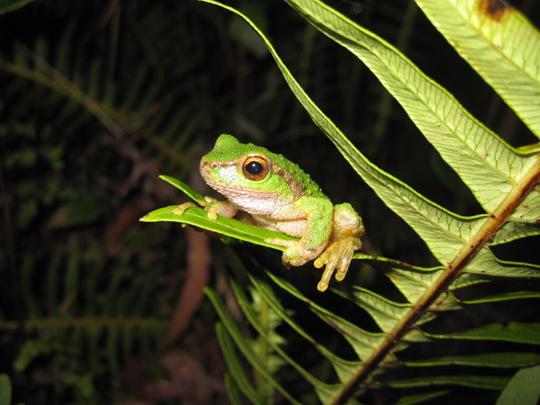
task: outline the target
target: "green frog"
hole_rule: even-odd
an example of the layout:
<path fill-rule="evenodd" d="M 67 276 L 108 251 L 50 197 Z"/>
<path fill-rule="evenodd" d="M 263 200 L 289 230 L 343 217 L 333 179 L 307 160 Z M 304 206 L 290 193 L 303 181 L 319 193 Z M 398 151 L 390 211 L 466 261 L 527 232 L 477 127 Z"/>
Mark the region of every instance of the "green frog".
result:
<path fill-rule="evenodd" d="M 218 215 L 232 218 L 242 213 L 242 219 L 259 226 L 299 238 L 295 240 L 272 238 L 266 241 L 284 248 L 282 260 L 285 265 L 300 266 L 313 259 L 315 268 L 326 267 L 316 288 L 321 292 L 326 290 L 335 271 L 335 279 L 339 281 L 344 280 L 355 250 L 361 247 L 361 237 L 364 232 L 362 219 L 350 204 L 344 203 L 334 205 L 315 182 L 298 166 L 279 154 L 272 153 L 265 148 L 249 143 L 241 143 L 234 136 L 223 134 L 216 140 L 214 148 L 200 159 L 200 173 L 207 184 L 227 199 L 222 201 L 206 196 L 203 205 L 210 219 L 216 219 Z M 193 203 L 181 204 L 176 212 L 180 214 Z"/>

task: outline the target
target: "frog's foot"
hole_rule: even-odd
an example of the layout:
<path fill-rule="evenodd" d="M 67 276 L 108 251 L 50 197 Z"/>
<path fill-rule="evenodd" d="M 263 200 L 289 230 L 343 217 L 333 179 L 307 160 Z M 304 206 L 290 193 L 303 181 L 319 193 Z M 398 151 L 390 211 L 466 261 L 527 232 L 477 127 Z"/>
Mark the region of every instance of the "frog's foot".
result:
<path fill-rule="evenodd" d="M 216 220 L 219 215 L 231 218 L 235 216 L 237 209 L 228 202 L 226 201 L 220 201 L 212 197 L 205 196 L 203 200 L 197 201 L 199 205 L 203 207 L 206 212 L 209 219 Z M 181 204 L 175 208 L 172 212 L 177 215 L 182 215 L 189 208 L 198 206 L 192 202 L 187 202 Z"/>
<path fill-rule="evenodd" d="M 314 262 L 314 266 L 317 268 L 326 267 L 317 286 L 318 291 L 324 292 L 328 287 L 331 278 L 335 270 L 337 271 L 335 276 L 336 280 L 341 281 L 345 278 L 347 272 L 355 250 L 359 249 L 361 246 L 361 242 L 359 238 L 355 237 L 346 237 L 330 243 L 319 257 Z"/>
<path fill-rule="evenodd" d="M 237 212 L 237 208 L 227 201 L 221 201 L 209 196 L 205 196 L 203 201 L 199 202 L 204 208 L 207 213 L 209 219 L 215 220 L 220 216 L 231 218 L 235 216 Z"/>
<path fill-rule="evenodd" d="M 311 260 L 316 256 L 316 252 L 306 248 L 297 240 L 288 240 L 277 238 L 268 238 L 264 241 L 280 246 L 287 248 L 283 252 L 282 258 L 282 262 L 287 265 L 300 266 Z"/>
<path fill-rule="evenodd" d="M 177 207 L 172 210 L 172 213 L 179 216 L 183 215 L 187 209 L 193 207 L 197 207 L 197 205 L 192 202 L 186 202 L 177 206 Z"/>

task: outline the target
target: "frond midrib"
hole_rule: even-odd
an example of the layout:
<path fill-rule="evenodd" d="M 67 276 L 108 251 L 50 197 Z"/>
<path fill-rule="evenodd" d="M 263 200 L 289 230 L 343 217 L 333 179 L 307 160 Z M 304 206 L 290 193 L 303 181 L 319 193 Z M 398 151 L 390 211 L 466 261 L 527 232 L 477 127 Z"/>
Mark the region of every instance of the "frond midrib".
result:
<path fill-rule="evenodd" d="M 421 295 L 411 308 L 389 333 L 369 358 L 365 360 L 353 375 L 350 380 L 344 383 L 342 389 L 338 391 L 333 403 L 337 404 L 344 403 L 347 398 L 354 393 L 355 388 L 369 376 L 400 341 L 422 315 L 452 283 L 481 249 L 485 247 L 489 241 L 512 214 L 529 193 L 540 181 L 540 154 L 536 158 L 536 164 L 529 169 L 516 184 L 507 196 L 489 216 L 484 223 L 456 255 L 452 260 L 443 265 L 446 269 L 430 288 Z"/>

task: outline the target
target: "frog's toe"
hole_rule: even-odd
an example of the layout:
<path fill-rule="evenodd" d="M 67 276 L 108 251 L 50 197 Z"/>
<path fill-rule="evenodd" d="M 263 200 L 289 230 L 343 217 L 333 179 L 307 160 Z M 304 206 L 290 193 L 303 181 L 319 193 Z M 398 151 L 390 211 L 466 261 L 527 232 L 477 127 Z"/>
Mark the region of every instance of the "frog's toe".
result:
<path fill-rule="evenodd" d="M 265 242 L 273 244 L 279 246 L 287 248 L 291 248 L 297 244 L 298 243 L 296 240 L 292 240 L 276 238 L 267 238 L 266 237 Z"/>
<path fill-rule="evenodd" d="M 342 281 L 345 277 L 351 262 L 353 254 L 354 254 L 354 249 L 348 249 L 340 259 L 337 267 L 337 271 L 335 277 L 337 281 Z"/>
<path fill-rule="evenodd" d="M 346 275 L 355 250 L 360 247 L 360 239 L 353 237 L 349 237 L 331 243 L 319 257 L 314 262 L 315 267 L 320 268 L 326 266 L 317 288 L 320 291 L 325 291 L 327 288 L 334 271 L 336 271 L 335 279 L 342 282 Z"/>
<path fill-rule="evenodd" d="M 302 249 L 297 246 L 292 246 L 284 250 L 282 257 L 283 264 L 288 264 L 296 267 L 304 264 L 312 258 L 306 254 L 303 249 Z"/>
<path fill-rule="evenodd" d="M 179 216 L 183 215 L 187 209 L 192 207 L 196 207 L 196 205 L 192 202 L 186 202 L 179 205 L 172 210 L 172 213 Z"/>
<path fill-rule="evenodd" d="M 323 253 L 316 258 L 314 262 L 314 266 L 317 268 L 321 268 L 324 267 L 331 255 L 331 252 L 327 249 L 323 251 Z"/>
<path fill-rule="evenodd" d="M 212 220 L 217 220 L 218 216 L 218 209 L 214 206 L 208 206 L 206 207 L 207 217 Z"/>
<path fill-rule="evenodd" d="M 303 258 L 298 258 L 290 257 L 284 254 L 282 257 L 282 262 L 287 265 L 290 265 L 296 267 L 300 266 L 306 263 L 306 260 L 301 259 Z"/>
<path fill-rule="evenodd" d="M 288 240 L 276 238 L 268 238 L 264 241 L 280 246 L 285 247 L 282 257 L 282 262 L 287 265 L 295 266 L 300 266 L 304 264 L 308 261 L 312 259 L 314 255 L 312 251 L 304 247 L 296 240 Z"/>
<path fill-rule="evenodd" d="M 325 292 L 328 287 L 330 281 L 340 257 L 331 256 L 327 262 L 319 283 L 317 285 L 317 289 L 321 292 Z"/>

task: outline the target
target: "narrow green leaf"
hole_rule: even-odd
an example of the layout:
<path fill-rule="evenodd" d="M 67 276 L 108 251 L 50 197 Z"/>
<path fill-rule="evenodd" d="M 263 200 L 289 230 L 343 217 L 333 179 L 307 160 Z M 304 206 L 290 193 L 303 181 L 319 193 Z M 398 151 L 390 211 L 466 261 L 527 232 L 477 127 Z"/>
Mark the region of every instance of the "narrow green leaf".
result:
<path fill-rule="evenodd" d="M 416 2 L 435 26 L 446 38 L 459 53 L 499 94 L 536 135 L 540 138 L 540 72 L 540 32 L 518 10 L 507 3 L 500 1 L 496 2 L 472 0 L 416 0 Z"/>
<path fill-rule="evenodd" d="M 289 316 L 269 286 L 256 278 L 250 275 L 250 280 L 257 289 L 263 298 L 281 318 L 283 320 L 302 337 L 308 341 L 322 355 L 332 364 L 340 381 L 344 381 L 348 379 L 359 366 L 359 362 L 346 360 L 336 355 L 318 342 L 303 328 Z"/>
<path fill-rule="evenodd" d="M 450 290 L 453 291 L 457 290 L 461 288 L 464 288 L 479 284 L 487 284 L 493 282 L 492 278 L 485 277 L 474 274 L 465 273 L 461 273 L 459 276 L 450 287 Z"/>
<path fill-rule="evenodd" d="M 369 255 L 365 253 L 361 252 L 356 252 L 353 258 L 360 260 L 365 261 L 373 265 L 383 266 L 386 268 L 394 268 L 413 271 L 413 272 L 426 273 L 432 273 L 437 270 L 443 268 L 439 266 L 433 267 L 424 267 L 408 263 L 401 260 L 386 257 L 382 256 Z"/>
<path fill-rule="evenodd" d="M 536 299 L 540 298 L 540 291 L 514 291 L 510 292 L 490 295 L 488 296 L 472 300 L 465 300 L 459 302 L 469 305 L 502 302 L 515 300 L 526 299 Z"/>
<path fill-rule="evenodd" d="M 245 402 L 242 397 L 238 387 L 233 377 L 228 373 L 226 373 L 224 379 L 225 387 L 227 395 L 229 402 L 233 405 L 244 405 Z M 223 349 L 220 342 L 220 347 Z M 218 340 L 219 342 L 219 337 Z"/>
<path fill-rule="evenodd" d="M 301 301 L 305 303 L 308 308 L 325 322 L 340 333 L 351 345 L 353 349 L 360 359 L 366 359 L 372 351 L 384 338 L 384 334 L 378 333 L 368 332 L 362 329 L 341 317 L 331 312 L 305 296 L 297 289 L 289 283 L 281 279 L 269 272 L 266 274 L 280 287 Z"/>
<path fill-rule="evenodd" d="M 510 221 L 505 223 L 501 228 L 488 243 L 490 245 L 497 245 L 507 243 L 518 239 L 540 235 L 540 223 L 526 223 Z"/>
<path fill-rule="evenodd" d="M 11 405 L 11 403 L 12 387 L 11 382 L 7 374 L 0 374 L 0 405 Z"/>
<path fill-rule="evenodd" d="M 443 334 L 434 334 L 426 333 L 429 337 L 441 339 L 474 340 L 480 340 L 502 341 L 527 344 L 540 345 L 540 323 L 529 323 L 511 322 L 507 324 L 490 324 L 475 328 L 463 331 Z"/>
<path fill-rule="evenodd" d="M 335 395 L 335 387 L 334 387 L 319 380 L 301 366 L 284 351 L 267 332 L 261 325 L 259 321 L 259 317 L 255 312 L 252 303 L 249 302 L 243 290 L 239 287 L 237 283 L 233 283 L 233 291 L 242 310 L 251 324 L 256 330 L 259 335 L 269 344 L 274 351 L 278 354 L 302 376 L 307 381 L 312 385 L 318 394 L 321 401 L 326 402 Z"/>
<path fill-rule="evenodd" d="M 540 366 L 524 369 L 517 372 L 510 380 L 497 400 L 496 405 L 537 405 L 540 399 Z"/>
<path fill-rule="evenodd" d="M 158 177 L 181 191 L 185 194 L 191 199 L 200 204 L 204 200 L 204 196 L 197 192 L 192 187 L 185 183 L 177 179 L 170 176 L 165 175 L 161 175 Z"/>
<path fill-rule="evenodd" d="M 405 262 L 385 257 L 367 255 L 360 252 L 354 255 L 355 259 L 367 262 L 377 268 L 383 270 L 385 275 L 400 291 L 409 303 L 415 302 L 425 291 L 441 274 L 444 269 L 442 266 L 430 267 L 425 267 L 413 265 Z"/>
<path fill-rule="evenodd" d="M 528 145 L 524 145 L 517 148 L 518 152 L 522 154 L 531 154 L 540 153 L 540 142 L 539 142 L 532 144 Z"/>
<path fill-rule="evenodd" d="M 491 390 L 501 390 L 508 381 L 507 377 L 484 376 L 468 375 L 460 375 L 458 376 L 431 376 L 391 381 L 389 385 L 394 388 L 414 388 L 434 386 L 458 386 L 482 389 Z"/>
<path fill-rule="evenodd" d="M 267 325 L 268 322 L 262 321 L 262 318 L 267 316 L 260 313 L 260 306 L 255 302 L 249 300 L 244 290 L 234 279 L 232 282 L 232 287 L 235 298 L 242 311 L 259 336 L 268 344 L 267 352 L 271 350 L 281 355 L 284 360 L 288 362 L 308 381 L 314 385 L 316 385 L 319 381 L 310 374 L 282 351 L 280 345 L 284 343 L 282 338 L 274 331 L 271 325 Z M 269 367 L 270 371 L 274 374 L 277 372 L 277 368 L 273 367 Z M 269 359 L 263 359 L 268 365 Z"/>
<path fill-rule="evenodd" d="M 410 304 L 401 304 L 387 299 L 367 289 L 357 286 L 346 289 L 340 286 L 338 287 L 332 287 L 332 291 L 348 300 L 353 302 L 361 308 L 368 312 L 383 332 L 389 332 L 410 308 Z"/>
<path fill-rule="evenodd" d="M 256 404 L 263 404 L 262 399 L 258 396 L 257 392 L 253 389 L 253 385 L 246 375 L 236 355 L 234 346 L 229 335 L 221 323 L 216 323 L 216 335 L 228 369 L 237 385 L 246 397 Z"/>
<path fill-rule="evenodd" d="M 294 239 L 292 237 L 233 219 L 219 216 L 216 220 L 209 219 L 206 211 L 198 207 L 193 207 L 189 208 L 181 215 L 174 213 L 178 206 L 167 206 L 155 210 L 147 214 L 139 220 L 143 222 L 159 222 L 163 221 L 170 222 L 176 222 L 191 225 L 237 239 L 278 250 L 283 250 L 283 247 L 266 242 L 267 238 Z"/>
<path fill-rule="evenodd" d="M 347 49 L 364 62 L 402 106 L 430 143 L 436 148 L 443 158 L 458 174 L 471 190 L 486 212 L 491 212 L 499 206 L 519 180 L 538 165 L 538 156 L 521 155 L 477 120 L 460 105 L 457 100 L 438 84 L 423 74 L 413 63 L 394 47 L 373 33 L 365 29 L 319 0 L 284 0 L 322 32 Z M 535 222 L 540 216 L 540 189 L 531 193 L 513 215 L 518 221 Z M 535 111 L 540 123 L 540 109 L 537 101 L 528 103 L 528 107 Z"/>
<path fill-rule="evenodd" d="M 35 0 L 0 0 L 0 15 L 13 11 L 14 11 L 34 1 Z"/>
<path fill-rule="evenodd" d="M 425 272 L 407 271 L 395 268 L 385 274 L 407 299 L 411 303 L 416 302 L 417 300 L 426 290 L 442 273 L 443 269 L 441 266 L 437 268 L 433 268 L 431 272 Z"/>
<path fill-rule="evenodd" d="M 433 401 L 433 400 L 441 397 L 447 395 L 449 391 L 436 391 L 432 392 L 416 394 L 402 396 L 396 404 L 397 405 L 415 405 Z"/>
<path fill-rule="evenodd" d="M 478 367 L 501 368 L 517 368 L 530 366 L 540 363 L 540 355 L 535 353 L 511 352 L 500 352 L 496 353 L 485 353 L 457 356 L 440 357 L 436 358 L 409 361 L 405 361 L 403 364 L 408 367 L 429 367 L 452 366 L 467 366 Z"/>
<path fill-rule="evenodd" d="M 246 359 L 272 386 L 279 393 L 290 403 L 299 404 L 275 379 L 251 348 L 249 342 L 244 338 L 217 294 L 213 291 L 209 289 L 205 289 L 205 292 L 212 304 L 228 333 L 233 340 L 237 347 Z"/>
<path fill-rule="evenodd" d="M 178 206 L 167 206 L 155 210 L 147 214 L 139 220 L 143 222 L 176 222 L 191 225 L 237 239 L 282 251 L 284 247 L 268 243 L 266 239 L 271 238 L 288 239 L 292 240 L 293 238 L 287 235 L 242 222 L 237 220 L 220 216 L 215 220 L 208 218 L 206 211 L 198 207 L 189 207 L 181 216 L 175 212 Z M 194 201 L 199 204 L 204 200 L 204 196 L 200 194 L 187 184 L 173 177 L 160 174 L 160 178 L 181 191 Z"/>
<path fill-rule="evenodd" d="M 427 337 L 425 333 L 418 328 L 415 328 L 410 330 L 406 333 L 401 341 L 406 343 L 405 345 L 397 346 L 397 348 L 392 351 L 397 352 L 406 348 L 408 343 L 429 342 L 432 340 L 428 337 Z M 422 315 L 417 323 L 419 326 L 423 323 L 428 322 L 433 319 L 434 319 L 435 315 L 428 312 Z M 426 321 L 423 321 L 424 316 L 426 319 Z"/>
<path fill-rule="evenodd" d="M 473 274 L 498 277 L 519 278 L 529 278 L 538 279 L 540 276 L 540 265 L 525 263 L 505 261 L 496 258 L 488 248 L 484 248 L 477 253 L 477 254 L 465 269 L 464 271 Z"/>

